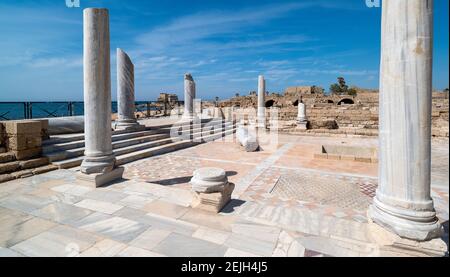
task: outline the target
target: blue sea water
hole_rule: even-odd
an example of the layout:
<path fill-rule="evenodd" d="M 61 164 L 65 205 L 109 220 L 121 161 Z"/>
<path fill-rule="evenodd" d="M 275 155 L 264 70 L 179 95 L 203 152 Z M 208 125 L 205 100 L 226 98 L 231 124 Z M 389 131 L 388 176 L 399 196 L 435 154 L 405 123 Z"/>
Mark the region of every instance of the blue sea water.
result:
<path fill-rule="evenodd" d="M 47 118 L 56 117 L 71 116 L 69 106 L 69 102 L 33 102 L 31 105 L 31 111 L 32 118 Z M 0 120 L 11 120 L 26 119 L 26 109 L 24 103 L 14 103 L 0 102 Z M 72 102 L 72 115 L 77 116 L 84 115 L 84 102 Z M 115 113 L 117 112 L 117 102 L 112 102 L 112 112 Z M 143 101 L 141 102 L 136 102 L 137 105 L 148 103 Z"/>

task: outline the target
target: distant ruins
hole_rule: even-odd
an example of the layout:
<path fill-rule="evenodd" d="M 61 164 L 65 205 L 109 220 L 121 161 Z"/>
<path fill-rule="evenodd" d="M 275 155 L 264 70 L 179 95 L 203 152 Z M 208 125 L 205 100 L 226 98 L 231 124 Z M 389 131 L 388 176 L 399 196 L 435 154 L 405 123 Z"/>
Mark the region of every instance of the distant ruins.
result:
<path fill-rule="evenodd" d="M 322 88 L 314 86 L 306 86 L 302 87 L 290 87 L 286 89 L 283 95 L 275 93 L 270 93 L 265 96 L 265 107 L 268 108 L 274 107 L 279 108 L 280 131 L 285 132 L 301 132 L 313 135 L 315 134 L 328 135 L 348 135 L 377 136 L 379 124 L 379 93 L 375 90 L 358 89 L 356 96 L 345 95 L 325 94 Z M 432 100 L 433 105 L 432 118 L 432 137 L 449 137 L 449 96 L 448 92 L 434 92 Z M 251 93 L 249 96 L 240 96 L 219 102 L 219 107 L 234 107 L 234 109 L 249 110 L 256 109 L 258 100 L 257 95 Z M 297 125 L 298 107 L 301 96 L 306 106 L 308 117 L 310 123 L 309 130 L 298 130 Z"/>

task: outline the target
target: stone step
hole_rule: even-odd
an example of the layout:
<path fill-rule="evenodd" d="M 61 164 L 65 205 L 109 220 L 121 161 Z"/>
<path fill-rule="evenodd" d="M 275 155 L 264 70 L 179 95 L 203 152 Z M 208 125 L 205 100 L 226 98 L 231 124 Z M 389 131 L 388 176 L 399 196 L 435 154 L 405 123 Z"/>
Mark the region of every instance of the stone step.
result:
<path fill-rule="evenodd" d="M 170 137 L 169 133 L 165 132 L 161 134 L 152 135 L 130 139 L 115 141 L 113 143 L 113 149 L 117 149 L 122 148 L 117 155 L 121 155 L 125 151 L 135 151 L 143 149 L 157 145 L 161 145 L 161 143 L 170 143 L 170 141 L 164 140 Z M 73 158 L 84 155 L 85 148 L 84 147 L 84 141 L 83 141 L 80 148 L 69 149 L 62 151 L 52 152 L 45 155 L 52 162 L 56 162 L 64 160 Z M 193 134 L 189 137 L 193 139 L 201 136 L 202 127 L 190 130 Z M 225 128 L 229 128 L 233 125 L 231 122 L 221 125 Z M 134 148 L 130 146 L 138 145 Z M 156 142 L 154 145 L 150 142 Z M 74 143 L 70 143 L 71 145 L 75 145 Z M 214 129 L 208 131 L 212 132 Z M 115 138 L 117 139 L 117 135 Z"/>
<path fill-rule="evenodd" d="M 46 150 L 42 150 L 44 155 L 50 157 L 51 161 L 57 161 L 59 157 L 65 158 L 66 157 L 70 157 L 71 153 L 76 153 L 74 152 L 80 151 L 84 152 L 84 148 L 85 144 L 84 140 L 79 142 L 72 142 L 67 144 L 61 145 L 56 146 L 55 148 L 48 146 Z M 163 134 L 156 134 L 146 135 L 138 137 L 120 140 L 116 140 L 112 142 L 113 149 L 141 143 L 151 141 L 162 139 L 171 136 L 167 133 Z"/>
<path fill-rule="evenodd" d="M 120 165 L 141 159 L 174 151 L 183 148 L 196 145 L 202 143 L 189 140 L 174 141 L 170 138 L 161 140 L 122 148 L 114 150 L 117 160 L 117 164 Z M 79 156 L 74 158 L 53 162 L 54 165 L 56 165 L 61 169 L 67 169 L 80 166 L 85 156 Z M 208 130 L 203 138 L 208 141 L 221 138 L 225 135 L 229 135 L 234 133 L 237 129 L 231 129 L 215 134 L 210 134 Z"/>
<path fill-rule="evenodd" d="M 68 143 L 78 141 L 84 141 L 84 133 L 75 134 L 57 135 L 53 136 L 48 140 L 43 141 L 42 144 L 44 146 Z M 139 131 L 121 130 L 113 131 L 112 133 L 113 137 L 118 135 L 134 133 L 139 133 L 148 131 L 152 131 L 158 134 L 158 130 L 164 130 L 161 132 L 167 132 L 173 126 L 183 126 L 189 124 L 186 122 L 181 122 L 179 123 L 155 126 L 147 127 L 145 131 Z M 211 120 L 202 120 L 202 125 L 210 122 L 218 121 L 221 119 L 213 119 Z"/>
<path fill-rule="evenodd" d="M 1 153 L 0 156 L 0 164 L 5 163 L 11 162 L 16 160 L 15 155 L 13 153 L 9 152 L 7 153 Z"/>
<path fill-rule="evenodd" d="M 182 141 L 175 142 L 165 145 L 153 148 L 127 154 L 123 155 L 117 157 L 117 164 L 120 165 L 126 164 L 138 160 L 150 157 L 167 153 L 186 148 L 197 145 L 204 142 L 197 142 L 189 140 L 180 140 Z M 211 141 L 215 139 L 219 139 L 224 136 L 233 134 L 237 129 L 232 129 L 217 134 L 209 135 L 203 137 L 204 140 Z"/>

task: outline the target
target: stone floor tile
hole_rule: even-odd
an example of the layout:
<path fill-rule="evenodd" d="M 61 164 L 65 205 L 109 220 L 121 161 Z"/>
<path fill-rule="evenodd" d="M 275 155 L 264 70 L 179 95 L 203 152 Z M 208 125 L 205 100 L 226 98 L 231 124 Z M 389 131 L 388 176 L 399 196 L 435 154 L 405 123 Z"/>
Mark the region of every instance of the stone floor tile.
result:
<path fill-rule="evenodd" d="M 26 256 L 35 257 L 74 257 L 78 255 L 82 252 L 87 249 L 101 239 L 99 237 L 84 231 L 65 226 L 58 226 L 13 246 L 11 249 Z"/>
<path fill-rule="evenodd" d="M 61 186 L 53 187 L 52 190 L 54 191 L 67 194 L 78 196 L 82 196 L 87 193 L 95 189 L 93 188 L 81 185 L 78 185 L 66 184 Z"/>
<path fill-rule="evenodd" d="M 92 223 L 80 226 L 81 229 L 90 232 L 99 234 L 117 241 L 128 243 L 145 231 L 148 227 L 147 225 L 130 220 L 118 217 L 113 217 L 97 221 Z"/>
<path fill-rule="evenodd" d="M 30 218 L 26 221 L 22 221 L 19 217 L 15 224 L 11 221 L 4 225 L 0 225 L 0 247 L 5 247 L 9 248 L 16 244 L 32 237 L 50 229 L 55 226 L 55 223 L 45 220 L 37 218 Z"/>
<path fill-rule="evenodd" d="M 29 213 L 33 211 L 41 208 L 53 202 L 53 200 L 35 196 L 27 195 L 11 195 L 11 196 L 4 198 L 0 201 L 0 206 L 10 209 L 17 210 L 22 212 Z"/>
<path fill-rule="evenodd" d="M 146 231 L 140 235 L 129 244 L 132 246 L 139 247 L 147 250 L 151 250 L 156 246 L 163 240 L 169 236 L 172 232 L 167 230 L 158 229 L 152 228 L 151 228 Z"/>
<path fill-rule="evenodd" d="M 204 226 L 225 231 L 231 231 L 231 225 L 235 222 L 236 218 L 235 216 L 224 215 L 206 211 L 194 209 L 189 209 L 188 212 L 178 219 L 185 221 Z"/>
<path fill-rule="evenodd" d="M 93 212 L 87 209 L 80 208 L 75 206 L 58 202 L 60 203 L 54 203 L 47 206 L 41 209 L 33 211 L 32 215 L 49 220 L 63 224 L 67 224 L 78 220 L 87 216 Z"/>
<path fill-rule="evenodd" d="M 227 249 L 226 247 L 216 244 L 202 240 L 186 236 L 180 234 L 172 233 L 152 250 L 171 257 L 223 257 Z"/>
<path fill-rule="evenodd" d="M 254 234 L 254 236 L 250 237 L 239 234 L 233 234 L 227 240 L 224 245 L 228 247 L 237 249 L 243 251 L 248 252 L 267 257 L 271 256 L 274 250 L 275 250 L 276 242 L 270 242 L 257 239 L 257 234 Z"/>
<path fill-rule="evenodd" d="M 143 206 L 143 210 L 147 211 L 147 212 L 164 216 L 177 219 L 185 214 L 189 210 L 188 208 L 177 205 L 160 200 L 155 200 L 150 203 L 144 207 Z"/>
<path fill-rule="evenodd" d="M 124 207 L 119 205 L 118 205 L 107 202 L 90 199 L 86 199 L 79 202 L 78 202 L 75 206 L 103 213 L 108 214 L 113 214 L 122 208 Z"/>
<path fill-rule="evenodd" d="M 83 195 L 83 197 L 90 199 L 98 200 L 101 201 L 115 203 L 120 201 L 128 196 L 127 194 L 120 192 L 109 190 L 98 188 L 100 189 L 90 191 Z"/>
<path fill-rule="evenodd" d="M 192 236 L 192 237 L 204 240 L 218 244 L 224 244 L 231 234 L 231 233 L 214 229 L 206 227 L 200 227 Z"/>
<path fill-rule="evenodd" d="M 24 256 L 17 252 L 7 248 L 1 248 L 0 246 L 0 258 L 2 257 L 7 258 L 20 257 L 24 257 Z"/>
<path fill-rule="evenodd" d="M 140 209 L 155 200 L 155 197 L 146 196 L 136 195 L 128 195 L 128 196 L 117 203 L 119 205 L 136 209 Z"/>
<path fill-rule="evenodd" d="M 237 222 L 233 223 L 231 227 L 233 233 L 242 235 L 250 237 L 254 237 L 258 239 L 258 240 L 262 240 L 270 242 L 276 242 L 280 234 L 281 229 L 277 227 L 258 224 L 249 221 L 243 220 L 238 220 Z"/>
<path fill-rule="evenodd" d="M 128 247 L 125 249 L 116 256 L 119 257 L 166 257 L 164 255 L 146 250 L 140 248 L 134 247 Z"/>
<path fill-rule="evenodd" d="M 262 257 L 251 253 L 236 249 L 232 248 L 228 248 L 224 256 L 225 257 L 230 257 L 234 258 L 243 257 Z"/>
<path fill-rule="evenodd" d="M 182 220 L 178 220 L 149 213 L 141 219 L 145 222 L 155 228 L 171 231 L 176 233 L 181 234 L 188 236 L 192 236 L 192 235 L 199 227 L 198 225 L 187 222 Z"/>
<path fill-rule="evenodd" d="M 128 247 L 126 244 L 118 242 L 109 239 L 105 239 L 98 242 L 88 249 L 80 254 L 79 257 L 113 257 L 115 256 L 123 250 Z"/>

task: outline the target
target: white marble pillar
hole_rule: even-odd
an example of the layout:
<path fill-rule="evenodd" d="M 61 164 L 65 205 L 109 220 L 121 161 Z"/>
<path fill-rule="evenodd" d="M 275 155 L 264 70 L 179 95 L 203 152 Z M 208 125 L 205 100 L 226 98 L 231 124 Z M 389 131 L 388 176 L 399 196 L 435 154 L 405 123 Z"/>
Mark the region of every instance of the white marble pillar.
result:
<path fill-rule="evenodd" d="M 137 122 L 135 112 L 136 111 L 135 104 L 135 94 L 134 71 L 134 66 L 130 58 L 123 50 L 118 48 L 117 51 L 117 95 L 118 113 L 118 117 L 116 121 L 116 129 L 130 129 L 138 127 L 139 125 Z"/>
<path fill-rule="evenodd" d="M 184 77 L 184 88 L 185 92 L 184 96 L 185 100 L 184 111 L 183 118 L 189 120 L 193 119 L 194 111 L 194 100 L 196 96 L 196 85 L 193 78 L 191 74 L 187 73 Z"/>
<path fill-rule="evenodd" d="M 297 118 L 298 122 L 302 123 L 307 121 L 306 110 L 306 106 L 303 101 L 302 98 L 300 98 L 298 106 L 298 116 Z"/>
<path fill-rule="evenodd" d="M 109 13 L 107 9 L 88 8 L 84 10 L 84 88 L 85 135 L 85 156 L 81 166 L 81 171 L 82 175 L 94 175 L 92 180 L 95 181 L 97 186 L 101 185 L 106 179 L 97 176 L 115 171 L 115 157 L 112 150 L 111 109 L 111 87 L 110 64 L 110 46 L 109 23 Z"/>
<path fill-rule="evenodd" d="M 266 112 L 265 104 L 266 84 L 264 77 L 265 76 L 259 76 L 258 81 L 258 94 L 257 113 L 257 117 L 258 127 L 265 128 L 266 126 L 266 119 L 265 110 Z"/>
<path fill-rule="evenodd" d="M 374 202 L 369 211 L 369 215 L 374 222 L 397 234 L 401 237 L 421 241 L 428 240 L 438 237 L 441 233 L 441 227 L 438 221 L 430 193 L 431 139 L 432 62 L 433 16 L 433 0 L 384 0 L 382 10 L 382 33 L 380 91 L 379 178 L 379 186 Z"/>

